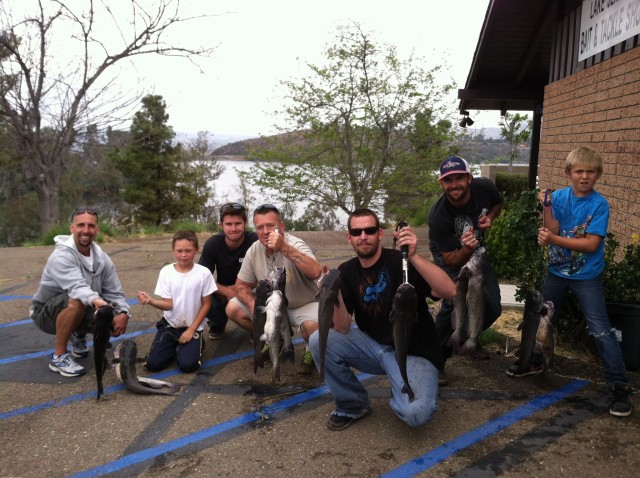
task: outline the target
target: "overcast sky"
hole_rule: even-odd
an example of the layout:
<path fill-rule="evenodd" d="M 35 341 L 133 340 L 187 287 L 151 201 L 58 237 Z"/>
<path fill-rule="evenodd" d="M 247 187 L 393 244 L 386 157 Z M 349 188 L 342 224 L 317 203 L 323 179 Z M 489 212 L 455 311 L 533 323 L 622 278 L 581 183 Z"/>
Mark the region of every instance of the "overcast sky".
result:
<path fill-rule="evenodd" d="M 146 93 L 162 94 L 168 106 L 169 122 L 176 132 L 193 133 L 206 130 L 214 134 L 256 135 L 273 133 L 271 112 L 277 107 L 278 81 L 309 75 L 304 62 L 322 64 L 324 46 L 334 43 L 336 25 L 357 21 L 365 31 L 372 31 L 376 42 L 396 45 L 400 58 L 406 58 L 414 48 L 415 55 L 429 59 L 426 69 L 446 63 L 458 88 L 464 87 L 488 4 L 488 0 L 451 0 L 447 1 L 403 0 L 386 1 L 374 0 L 326 0 L 314 2 L 295 0 L 185 0 L 193 7 L 205 11 L 213 17 L 190 24 L 185 35 L 196 44 L 219 45 L 212 57 L 198 62 L 204 73 L 185 60 L 146 57 L 137 59 L 129 81 L 137 84 Z M 480 115 L 472 114 L 476 128 L 497 127 L 499 112 L 489 112 Z M 457 90 L 452 96 L 452 104 L 457 108 Z M 125 0 L 120 4 L 106 0 L 110 6 L 128 4 Z M 24 6 L 31 1 L 10 0 Z M 144 4 L 154 0 L 140 0 Z M 81 0 L 68 0 L 71 4 Z"/>

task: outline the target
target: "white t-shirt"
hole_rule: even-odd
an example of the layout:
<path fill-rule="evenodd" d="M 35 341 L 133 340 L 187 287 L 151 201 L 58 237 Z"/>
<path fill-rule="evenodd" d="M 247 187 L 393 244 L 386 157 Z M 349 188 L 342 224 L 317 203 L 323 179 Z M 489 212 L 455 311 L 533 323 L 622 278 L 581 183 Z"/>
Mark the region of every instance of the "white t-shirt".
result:
<path fill-rule="evenodd" d="M 177 328 L 188 327 L 193 323 L 202 304 L 202 298 L 211 294 L 217 290 L 216 285 L 210 270 L 196 263 L 189 272 L 183 273 L 176 271 L 175 263 L 163 267 L 160 272 L 155 290 L 155 294 L 163 298 L 170 298 L 173 302 L 172 310 L 164 311 L 164 317 L 171 326 Z M 197 329 L 204 330 L 204 321 Z"/>

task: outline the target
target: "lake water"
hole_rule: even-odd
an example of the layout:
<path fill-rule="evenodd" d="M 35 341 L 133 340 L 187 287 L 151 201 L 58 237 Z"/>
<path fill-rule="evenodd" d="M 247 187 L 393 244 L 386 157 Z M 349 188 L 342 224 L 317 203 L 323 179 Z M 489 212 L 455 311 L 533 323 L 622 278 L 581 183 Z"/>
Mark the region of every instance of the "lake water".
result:
<path fill-rule="evenodd" d="M 220 160 L 217 162 L 224 167 L 224 170 L 218 179 L 213 183 L 215 190 L 215 203 L 220 205 L 229 202 L 238 202 L 244 204 L 252 212 L 254 208 L 262 204 L 269 203 L 273 204 L 280 208 L 284 204 L 279 198 L 267 194 L 250 186 L 252 200 L 247 203 L 243 198 L 239 180 L 238 171 L 248 171 L 255 163 L 252 161 Z M 296 208 L 295 218 L 299 218 L 303 213 L 310 201 L 301 201 Z M 337 210 L 336 213 L 340 226 L 346 226 L 347 215 L 341 210 Z"/>

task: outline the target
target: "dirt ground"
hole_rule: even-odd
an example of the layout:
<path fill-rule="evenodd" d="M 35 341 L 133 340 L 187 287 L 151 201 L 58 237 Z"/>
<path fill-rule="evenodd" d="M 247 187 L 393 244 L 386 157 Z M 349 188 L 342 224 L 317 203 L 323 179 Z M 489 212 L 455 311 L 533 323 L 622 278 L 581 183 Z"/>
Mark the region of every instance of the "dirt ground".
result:
<path fill-rule="evenodd" d="M 111 370 L 106 371 L 106 399 L 95 402 L 95 376 L 92 357 L 80 360 L 89 372 L 83 377 L 71 379 L 47 371 L 47 355 L 53 345 L 53 338 L 37 330 L 28 318 L 29 303 L 52 247 L 0 248 L 0 457 L 0 477 L 125 476 L 161 477 L 188 476 L 319 476 L 530 477 L 554 475 L 633 477 L 640 466 L 640 414 L 637 410 L 630 418 L 617 419 L 609 415 L 601 367 L 595 359 L 558 348 L 553 370 L 534 378 L 510 379 L 503 371 L 514 362 L 521 311 L 506 311 L 493 328 L 498 332 L 488 346 L 492 357 L 484 362 L 456 356 L 446 364 L 451 385 L 441 388 L 438 412 L 427 425 L 412 429 L 395 417 L 389 406 L 390 387 L 384 377 L 362 377 L 372 398 L 373 414 L 342 432 L 329 432 L 324 426 L 334 404 L 317 375 L 297 376 L 294 365 L 284 364 L 281 383 L 273 387 L 267 368 L 253 373 L 250 356 L 252 349 L 246 333 L 229 323 L 225 340 L 206 342 L 203 367 L 194 374 L 180 374 L 174 369 L 153 376 L 183 385 L 183 392 L 176 397 L 139 396 L 125 391 Z M 108 242 L 102 245 L 114 260 L 127 297 L 133 299 L 137 290 L 153 291 L 160 267 L 172 261 L 169 235 Z M 332 267 L 354 256 L 343 232 L 294 232 L 311 246 L 320 262 Z M 159 311 L 136 303 L 129 327 L 142 354 L 149 348 Z M 426 230 L 419 228 L 420 252 L 426 253 Z M 639 373 L 629 372 L 632 385 L 640 387 Z M 299 358 L 304 344 L 297 341 L 296 353 Z M 138 374 L 152 376 L 139 367 Z M 389 231 L 384 245 L 391 244 Z"/>

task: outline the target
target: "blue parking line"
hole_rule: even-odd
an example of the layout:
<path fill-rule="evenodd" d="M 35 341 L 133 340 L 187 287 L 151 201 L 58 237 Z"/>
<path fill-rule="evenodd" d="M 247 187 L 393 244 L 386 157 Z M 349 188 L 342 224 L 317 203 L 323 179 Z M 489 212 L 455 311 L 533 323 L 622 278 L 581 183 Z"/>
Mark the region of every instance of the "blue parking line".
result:
<path fill-rule="evenodd" d="M 22 325 L 33 323 L 33 320 L 30 318 L 27 318 L 13 322 L 8 323 L 0 324 L 0 328 L 4 328 Z"/>
<path fill-rule="evenodd" d="M 260 413 L 251 412 L 221 423 L 150 448 L 124 456 L 111 462 L 85 470 L 70 476 L 74 478 L 94 477 L 116 472 L 126 468 L 174 451 L 245 425 L 262 420 L 264 415 L 272 415 L 318 397 L 329 393 L 327 386 L 320 386 L 263 408 Z M 531 415 L 562 399 L 587 385 L 590 382 L 577 380 L 548 394 L 539 397 L 467 433 L 404 465 L 381 476 L 388 477 L 411 477 L 421 472 L 466 448 Z M 357 374 L 360 381 L 372 377 L 371 374 Z"/>
<path fill-rule="evenodd" d="M 538 397 L 493 420 L 486 423 L 432 450 L 427 453 L 408 462 L 403 465 L 380 476 L 387 478 L 399 478 L 412 477 L 427 470 L 462 450 L 469 447 L 510 426 L 557 402 L 587 386 L 590 382 L 582 380 L 577 380 L 546 394 Z"/>
<path fill-rule="evenodd" d="M 96 391 L 86 392 L 69 396 L 62 399 L 45 402 L 0 413 L 0 421 L 11 418 L 36 412 L 42 410 L 61 407 L 70 403 L 96 397 Z M 202 369 L 250 357 L 256 352 L 253 350 L 249 350 L 206 360 L 201 367 Z M 149 376 L 160 380 L 183 373 L 178 369 L 169 369 Z M 125 389 L 124 384 L 117 384 L 105 388 L 105 395 L 121 391 Z M 293 340 L 294 345 L 301 343 L 303 339 L 298 337 Z"/>
<path fill-rule="evenodd" d="M 42 351 L 0 359 L 0 366 L 25 360 L 46 356 L 50 356 L 54 351 L 54 348 Z M 112 343 L 120 341 L 129 338 L 134 338 L 138 336 L 150 334 L 155 332 L 157 328 L 153 327 L 145 330 L 128 333 L 111 339 Z M 93 345 L 93 341 L 89 341 L 86 346 L 90 347 Z"/>
<path fill-rule="evenodd" d="M 70 476 L 74 478 L 94 477 L 112 473 L 185 447 L 245 425 L 263 420 L 264 415 L 269 416 L 329 393 L 327 386 L 320 386 L 262 408 L 260 413 L 256 412 L 251 412 L 204 429 L 138 452 L 127 455 L 108 463 L 91 468 Z M 361 373 L 357 375 L 360 381 L 370 378 L 372 375 Z"/>
<path fill-rule="evenodd" d="M 32 323 L 32 318 L 26 318 L 17 321 L 1 324 L 0 323 L 0 328 L 4 328 L 22 325 Z M 8 296 L 0 295 L 0 302 L 15 300 L 27 299 L 31 300 L 33 296 Z M 130 305 L 135 305 L 139 303 L 137 299 L 132 298 L 130 299 L 126 299 L 126 302 Z"/>
<path fill-rule="evenodd" d="M 23 300 L 27 299 L 31 300 L 32 296 L 24 296 L 20 295 L 16 296 L 0 295 L 0 302 L 15 300 Z"/>

